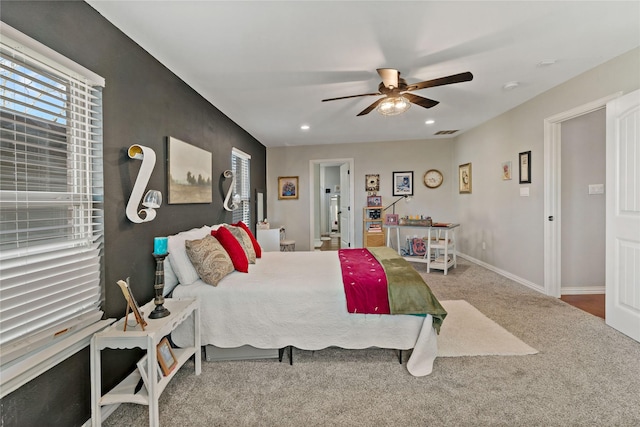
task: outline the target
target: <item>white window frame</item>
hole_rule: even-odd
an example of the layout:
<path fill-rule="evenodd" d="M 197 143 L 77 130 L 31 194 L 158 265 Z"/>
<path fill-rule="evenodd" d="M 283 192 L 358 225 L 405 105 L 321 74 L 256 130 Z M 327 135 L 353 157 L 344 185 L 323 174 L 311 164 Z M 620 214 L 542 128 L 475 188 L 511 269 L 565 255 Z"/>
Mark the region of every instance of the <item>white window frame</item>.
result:
<path fill-rule="evenodd" d="M 103 242 L 102 101 L 103 78 L 2 22 L 0 30 L 4 60 L 0 84 L 3 129 L 2 150 L 3 167 L 10 167 L 1 174 L 0 201 L 3 205 L 0 260 L 0 321 L 5 327 L 0 329 L 0 397 L 4 397 L 19 387 L 87 346 L 92 335 L 113 320 L 102 320 L 103 280 L 102 248 Z M 52 175 L 61 180 L 57 187 L 35 183 L 29 168 L 37 167 L 46 170 L 54 159 L 64 172 Z M 48 89 L 42 89 L 51 80 L 43 79 L 44 75 L 53 76 L 60 85 L 51 84 Z M 59 133 L 52 145 L 53 128 L 65 128 L 65 134 Z M 57 230 L 51 213 L 66 225 Z M 54 231 L 47 235 L 37 221 Z M 44 216 L 34 219 L 38 211 Z M 50 117 L 59 114 L 59 121 Z M 59 155 L 51 155 L 56 149 Z"/>
<path fill-rule="evenodd" d="M 235 177 L 235 186 L 234 193 L 240 196 L 240 206 L 232 212 L 232 222 L 236 223 L 240 221 L 244 222 L 247 226 L 251 227 L 251 209 L 250 198 L 251 194 L 250 187 L 250 165 L 251 155 L 250 155 L 234 147 L 233 146 L 231 158 L 232 171 Z"/>

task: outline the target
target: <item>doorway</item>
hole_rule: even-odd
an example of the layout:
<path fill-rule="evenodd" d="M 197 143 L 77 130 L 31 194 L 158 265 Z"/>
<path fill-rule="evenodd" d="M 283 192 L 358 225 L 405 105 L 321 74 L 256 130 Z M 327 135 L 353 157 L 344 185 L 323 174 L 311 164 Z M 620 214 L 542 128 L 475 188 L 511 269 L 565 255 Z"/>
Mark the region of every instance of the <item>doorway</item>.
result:
<path fill-rule="evenodd" d="M 608 102 L 620 96 L 622 93 L 617 93 L 545 119 L 544 124 L 544 222 L 544 275 L 545 293 L 560 299 L 562 292 L 562 217 L 561 158 L 562 122 L 605 108 Z"/>
<path fill-rule="evenodd" d="M 354 236 L 354 221 L 351 209 L 354 199 L 352 177 L 353 159 L 324 159 L 310 161 L 311 204 L 310 209 L 311 216 L 310 221 L 311 239 L 313 250 L 336 250 L 342 247 L 351 247 Z"/>

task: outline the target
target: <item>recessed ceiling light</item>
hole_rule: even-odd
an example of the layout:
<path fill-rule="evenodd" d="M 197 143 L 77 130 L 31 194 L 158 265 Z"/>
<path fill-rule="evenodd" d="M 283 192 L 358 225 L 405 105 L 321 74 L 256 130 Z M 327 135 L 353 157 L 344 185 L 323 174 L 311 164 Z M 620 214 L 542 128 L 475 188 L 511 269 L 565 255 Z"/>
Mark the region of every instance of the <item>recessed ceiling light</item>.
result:
<path fill-rule="evenodd" d="M 505 84 L 504 83 L 503 89 L 507 90 L 511 90 L 519 86 L 519 83 L 516 81 L 511 81 L 513 82 L 509 82 Z"/>
<path fill-rule="evenodd" d="M 435 120 L 431 119 L 428 120 L 427 121 L 426 119 L 425 124 L 430 125 L 435 123 Z"/>
<path fill-rule="evenodd" d="M 310 126 L 305 124 L 303 125 L 302 126 L 301 124 L 300 129 L 305 131 L 310 129 Z"/>

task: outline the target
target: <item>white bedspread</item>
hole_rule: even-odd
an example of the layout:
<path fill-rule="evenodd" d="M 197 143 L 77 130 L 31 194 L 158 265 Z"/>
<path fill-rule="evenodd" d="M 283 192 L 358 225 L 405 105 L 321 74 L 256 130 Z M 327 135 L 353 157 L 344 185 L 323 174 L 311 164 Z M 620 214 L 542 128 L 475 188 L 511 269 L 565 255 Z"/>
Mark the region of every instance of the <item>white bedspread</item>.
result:
<path fill-rule="evenodd" d="M 263 252 L 262 258 L 249 266 L 249 273 L 233 272 L 214 287 L 199 280 L 189 285 L 179 285 L 174 289 L 173 297 L 196 297 L 200 299 L 202 345 L 211 344 L 225 349 L 247 345 L 259 348 L 282 348 L 289 345 L 306 350 L 317 350 L 332 346 L 350 349 L 373 347 L 396 349 L 414 349 L 406 367 L 413 376 L 420 376 L 430 374 L 437 352 L 437 339 L 431 316 L 356 314 L 347 313 L 339 260 L 336 252 Z M 188 346 L 193 339 L 193 325 L 185 321 L 171 336 L 178 346 Z"/>

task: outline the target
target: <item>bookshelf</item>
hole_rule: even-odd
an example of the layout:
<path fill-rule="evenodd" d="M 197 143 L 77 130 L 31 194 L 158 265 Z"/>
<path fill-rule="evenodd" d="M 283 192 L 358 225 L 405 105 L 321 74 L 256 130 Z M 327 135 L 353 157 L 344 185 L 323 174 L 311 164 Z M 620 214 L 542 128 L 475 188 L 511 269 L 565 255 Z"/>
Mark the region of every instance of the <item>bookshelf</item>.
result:
<path fill-rule="evenodd" d="M 370 247 L 385 246 L 385 233 L 383 228 L 382 207 L 367 207 L 363 209 L 363 247 Z"/>

